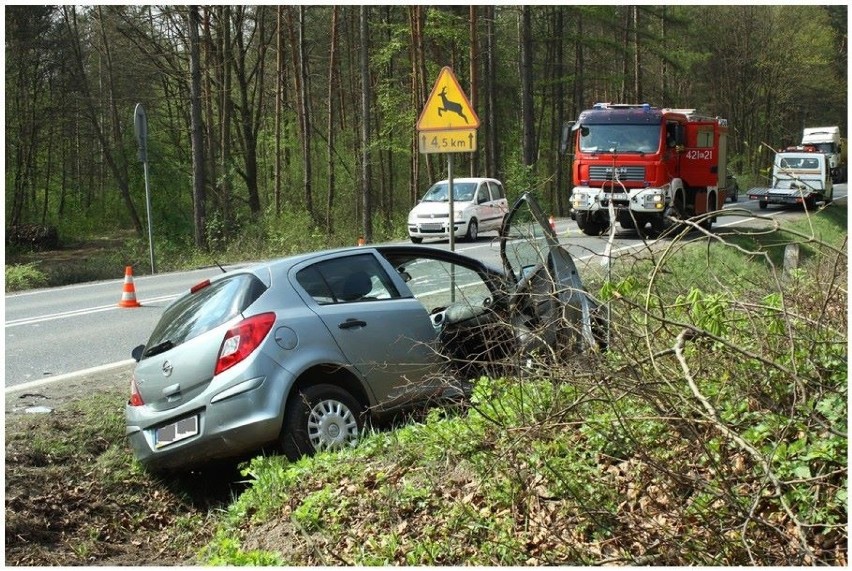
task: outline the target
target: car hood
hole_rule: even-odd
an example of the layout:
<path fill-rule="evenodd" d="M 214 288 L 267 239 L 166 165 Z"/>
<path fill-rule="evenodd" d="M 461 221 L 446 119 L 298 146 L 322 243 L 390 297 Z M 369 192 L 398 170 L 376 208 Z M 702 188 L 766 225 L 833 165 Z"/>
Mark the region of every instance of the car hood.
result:
<path fill-rule="evenodd" d="M 415 206 L 411 211 L 409 217 L 429 218 L 432 215 L 442 215 L 446 217 L 449 211 L 449 202 L 426 202 L 424 201 Z M 466 202 L 454 201 L 454 209 L 459 210 L 468 206 L 472 203 L 465 201 Z"/>

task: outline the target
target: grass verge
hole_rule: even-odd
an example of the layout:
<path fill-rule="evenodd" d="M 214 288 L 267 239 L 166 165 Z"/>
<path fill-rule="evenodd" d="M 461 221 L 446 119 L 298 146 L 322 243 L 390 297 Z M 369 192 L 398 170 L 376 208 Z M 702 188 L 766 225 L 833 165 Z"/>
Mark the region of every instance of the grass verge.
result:
<path fill-rule="evenodd" d="M 45 415 L 26 415 L 6 420 L 6 564 L 11 565 L 157 564 L 274 565 L 847 565 L 848 442 L 846 209 L 828 208 L 808 221 L 773 232 L 717 232 L 710 242 L 692 234 L 662 244 L 663 249 L 621 259 L 610 280 L 595 289 L 614 315 L 611 351 L 559 366 L 535 361 L 516 379 L 481 379 L 468 407 L 436 410 L 395 430 L 373 432 L 358 448 L 290 462 L 276 456 L 258 457 L 241 466 L 241 473 L 197 473 L 166 481 L 144 474 L 132 460 L 123 435 L 124 390 L 106 391 Z M 783 272 L 784 249 L 794 242 L 803 254 L 798 269 Z"/>

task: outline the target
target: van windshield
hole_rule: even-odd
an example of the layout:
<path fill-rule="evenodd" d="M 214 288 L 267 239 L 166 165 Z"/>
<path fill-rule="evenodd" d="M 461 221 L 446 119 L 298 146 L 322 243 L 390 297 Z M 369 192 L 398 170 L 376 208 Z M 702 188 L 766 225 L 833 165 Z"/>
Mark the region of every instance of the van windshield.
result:
<path fill-rule="evenodd" d="M 434 184 L 423 198 L 423 202 L 449 202 L 449 185 L 446 181 Z M 476 188 L 476 183 L 472 183 L 454 182 L 453 187 L 453 197 L 454 201 L 458 201 L 467 202 L 472 201 Z"/>

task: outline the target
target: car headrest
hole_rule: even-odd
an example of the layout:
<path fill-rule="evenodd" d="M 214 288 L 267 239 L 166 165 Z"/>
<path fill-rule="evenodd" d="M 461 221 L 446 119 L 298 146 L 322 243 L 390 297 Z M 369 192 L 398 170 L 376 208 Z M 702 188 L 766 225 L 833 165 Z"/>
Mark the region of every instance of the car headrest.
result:
<path fill-rule="evenodd" d="M 349 275 L 345 280 L 339 296 L 342 301 L 353 301 L 361 298 L 368 294 L 372 289 L 372 283 L 368 274 L 362 271 L 358 271 Z"/>

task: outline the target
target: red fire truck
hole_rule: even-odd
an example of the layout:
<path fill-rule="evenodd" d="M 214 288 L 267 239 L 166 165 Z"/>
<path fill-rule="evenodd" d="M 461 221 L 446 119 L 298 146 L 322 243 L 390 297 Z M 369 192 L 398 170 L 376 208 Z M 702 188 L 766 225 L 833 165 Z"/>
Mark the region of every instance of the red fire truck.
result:
<path fill-rule="evenodd" d="M 698 216 L 702 226 L 709 229 L 716 217 L 708 214 L 721 209 L 726 199 L 726 154 L 727 120 L 696 113 L 694 109 L 655 108 L 648 104 L 619 104 L 599 103 L 581 113 L 571 129 L 574 155 L 572 172 L 574 185 L 571 201 L 574 215 L 580 229 L 587 235 L 600 235 L 616 221 L 624 228 L 645 232 L 649 223 L 654 233 L 662 233 L 686 218 Z"/>

